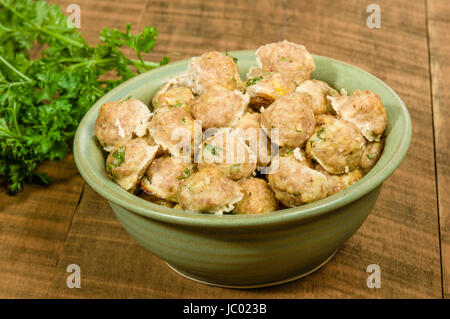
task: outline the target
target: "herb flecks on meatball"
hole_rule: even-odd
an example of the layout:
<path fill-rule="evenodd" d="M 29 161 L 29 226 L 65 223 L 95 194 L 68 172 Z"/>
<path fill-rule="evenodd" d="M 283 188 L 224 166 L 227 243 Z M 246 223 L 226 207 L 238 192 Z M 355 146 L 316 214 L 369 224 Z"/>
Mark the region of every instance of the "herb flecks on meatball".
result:
<path fill-rule="evenodd" d="M 272 139 L 271 129 L 278 129 L 279 135 L 279 145 L 293 148 L 302 147 L 314 132 L 315 121 L 311 98 L 309 95 L 301 93 L 293 93 L 283 96 L 278 99 L 267 108 L 262 111 L 261 122 L 262 125 L 266 130 L 270 138 Z"/>
<path fill-rule="evenodd" d="M 105 103 L 100 108 L 94 127 L 94 133 L 104 150 L 110 151 L 122 141 L 130 140 L 135 135 L 140 137 L 146 135 L 146 127 L 151 117 L 151 113 L 146 105 L 142 102 L 133 98 L 128 98 L 117 101 Z"/>
<path fill-rule="evenodd" d="M 178 202 L 176 197 L 179 184 L 186 178 L 187 178 L 195 172 L 195 165 L 191 163 L 186 163 L 183 159 L 170 156 L 171 155 L 168 155 L 155 159 L 148 168 L 144 177 L 141 182 L 141 188 L 145 190 L 148 193 L 169 201 Z"/>
<path fill-rule="evenodd" d="M 380 98 L 375 92 L 356 90 L 350 96 L 334 97 L 329 97 L 332 106 L 338 116 L 356 125 L 368 141 L 379 141 L 386 128 L 387 116 L 386 110 Z"/>
<path fill-rule="evenodd" d="M 236 90 L 232 91 L 220 86 L 216 85 L 211 87 L 210 87 L 191 104 L 191 113 L 195 119 L 201 121 L 203 129 L 214 128 L 222 128 L 233 127 L 237 124 L 239 119 L 243 114 L 249 102 L 249 97 L 241 92 Z"/>
<path fill-rule="evenodd" d="M 326 197 L 328 190 L 327 180 L 325 175 L 311 168 L 303 162 L 296 159 L 293 155 L 283 156 L 278 158 L 278 163 L 274 160 L 270 166 L 277 166 L 273 173 L 269 174 L 268 177 L 269 185 L 275 194 L 276 198 L 282 202 L 285 206 L 293 207 L 316 201 Z"/>
<path fill-rule="evenodd" d="M 340 174 L 345 173 L 354 169 L 358 166 L 360 162 L 365 149 L 365 140 L 358 128 L 351 123 L 342 119 L 337 119 L 331 116 L 322 116 L 322 123 L 317 126 L 315 132 L 306 144 L 306 153 L 315 160 L 327 171 L 333 174 Z"/>
<path fill-rule="evenodd" d="M 222 53 L 216 51 L 212 51 L 203 54 L 200 56 L 192 60 L 188 65 L 188 69 L 187 74 L 190 82 L 190 86 L 195 94 L 203 94 L 210 86 L 219 85 L 229 90 L 243 90 L 243 84 L 241 80 L 237 63 L 231 56 L 222 54 Z"/>
<path fill-rule="evenodd" d="M 296 88 L 296 84 L 291 80 L 283 76 L 282 74 L 274 72 L 268 72 L 251 78 L 246 81 L 246 92 L 250 98 L 250 103 L 253 108 L 259 109 L 260 106 L 267 106 L 271 104 L 275 100 L 284 95 L 294 92 Z"/>
<path fill-rule="evenodd" d="M 232 211 L 235 204 L 241 200 L 244 195 L 242 187 L 236 182 L 228 178 L 217 169 L 213 167 L 198 171 L 187 178 L 179 185 L 177 197 L 179 202 L 184 210 L 199 212 L 220 214 Z"/>
<path fill-rule="evenodd" d="M 315 64 L 313 58 L 303 45 L 296 44 L 285 40 L 284 41 L 267 44 L 262 46 L 256 51 L 257 59 L 259 66 L 263 72 L 277 72 L 294 81 L 298 85 L 303 81 L 311 78 L 311 76 L 315 69 Z"/>
<path fill-rule="evenodd" d="M 155 157 L 158 150 L 158 146 L 149 146 L 147 142 L 142 138 L 136 138 L 119 144 L 110 153 L 107 158 L 105 168 L 108 176 L 111 178 L 124 189 L 132 192 L 140 181 L 146 170 Z"/>
<path fill-rule="evenodd" d="M 267 182 L 265 180 L 257 178 L 251 178 L 249 179 L 244 179 L 238 182 L 243 189 L 244 193 L 243 199 L 236 204 L 233 212 L 237 214 L 259 214 L 261 213 L 275 211 L 277 207 L 277 203 L 274 194 L 268 186 Z"/>

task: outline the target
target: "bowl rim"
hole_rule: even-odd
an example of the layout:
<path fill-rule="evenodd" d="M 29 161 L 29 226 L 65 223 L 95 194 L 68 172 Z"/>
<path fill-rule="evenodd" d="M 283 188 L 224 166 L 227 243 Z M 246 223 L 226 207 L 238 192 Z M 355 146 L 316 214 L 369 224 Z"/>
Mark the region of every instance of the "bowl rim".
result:
<path fill-rule="evenodd" d="M 248 227 L 281 224 L 313 218 L 327 214 L 352 202 L 374 190 L 384 182 L 398 167 L 408 151 L 411 140 L 412 126 L 409 113 L 404 103 L 396 92 L 380 79 L 373 75 L 357 67 L 335 59 L 313 54 L 314 59 L 325 59 L 363 73 L 374 79 L 390 91 L 398 101 L 401 108 L 401 118 L 405 130 L 397 146 L 397 151 L 390 157 L 382 168 L 375 174 L 370 176 L 366 175 L 356 183 L 343 191 L 312 203 L 296 207 L 254 215 L 217 215 L 183 211 L 155 204 L 145 200 L 124 190 L 118 186 L 114 187 L 107 183 L 103 183 L 98 179 L 97 174 L 83 155 L 82 148 L 83 144 L 83 137 L 93 136 L 93 132 L 88 135 L 87 122 L 88 118 L 97 106 L 102 104 L 125 89 L 143 81 L 151 74 L 177 68 L 178 66 L 189 63 L 189 58 L 174 62 L 139 75 L 121 84 L 109 92 L 97 101 L 84 116 L 77 129 L 74 141 L 73 152 L 76 165 L 82 177 L 96 192 L 109 201 L 131 212 L 142 216 L 160 221 L 183 225 L 207 227 Z M 229 54 L 247 58 L 255 56 L 255 50 L 243 50 L 239 51 L 228 51 Z"/>

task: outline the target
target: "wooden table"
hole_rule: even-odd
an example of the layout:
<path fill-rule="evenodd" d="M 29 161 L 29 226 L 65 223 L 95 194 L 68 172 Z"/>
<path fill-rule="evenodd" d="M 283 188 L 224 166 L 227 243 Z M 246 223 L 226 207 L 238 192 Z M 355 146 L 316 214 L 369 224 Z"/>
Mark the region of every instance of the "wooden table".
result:
<path fill-rule="evenodd" d="M 262 44 L 283 39 L 305 44 L 310 52 L 351 63 L 381 78 L 399 94 L 409 108 L 414 130 L 410 151 L 398 170 L 386 181 L 376 206 L 365 223 L 324 268 L 301 280 L 275 287 L 253 290 L 233 290 L 202 285 L 181 277 L 168 268 L 164 262 L 139 246 L 124 230 L 114 216 L 107 202 L 84 183 L 77 171 L 72 156 L 58 163 L 46 163 L 40 168 L 50 173 L 55 182 L 49 187 L 27 185 L 25 191 L 15 196 L 8 196 L 3 187 L 0 194 L 0 298 L 32 298 L 36 297 L 63 298 L 292 298 L 441 298 L 450 296 L 450 171 L 449 145 L 450 133 L 448 129 L 450 91 L 446 86 L 450 81 L 450 6 L 447 0 L 409 1 L 376 0 L 381 9 L 381 28 L 370 29 L 366 25 L 367 7 L 374 0 L 340 1 L 270 1 L 146 0 L 76 0 L 81 8 L 81 32 L 91 44 L 95 44 L 102 27 L 123 28 L 127 22 L 132 22 L 137 31 L 152 24 L 157 27 L 160 35 L 156 46 L 148 58 L 158 60 L 164 55 L 170 55 L 173 61 L 196 55 L 212 49 L 227 50 L 255 49 Z M 69 289 L 66 285 L 68 264 L 78 264 L 81 268 L 81 289 Z M 366 284 L 368 264 L 378 264 L 381 268 L 381 289 L 369 289 Z M 73 0 L 55 1 L 65 9 Z"/>

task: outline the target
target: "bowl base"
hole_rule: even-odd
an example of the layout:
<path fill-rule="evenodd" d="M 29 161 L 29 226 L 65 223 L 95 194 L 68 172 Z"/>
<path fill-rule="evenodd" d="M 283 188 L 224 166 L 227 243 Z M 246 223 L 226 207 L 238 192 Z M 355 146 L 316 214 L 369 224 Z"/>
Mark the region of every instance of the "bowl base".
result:
<path fill-rule="evenodd" d="M 246 286 L 232 285 L 225 285 L 212 282 L 205 281 L 198 278 L 192 275 L 173 266 L 166 262 L 170 269 L 182 276 L 193 281 L 208 285 L 226 288 L 239 289 L 250 289 L 261 288 L 279 285 L 297 280 L 304 277 L 309 275 L 322 267 L 326 264 L 333 258 L 336 253 L 338 249 L 336 249 L 321 263 L 317 266 L 310 270 L 292 277 L 288 278 L 278 281 Z"/>

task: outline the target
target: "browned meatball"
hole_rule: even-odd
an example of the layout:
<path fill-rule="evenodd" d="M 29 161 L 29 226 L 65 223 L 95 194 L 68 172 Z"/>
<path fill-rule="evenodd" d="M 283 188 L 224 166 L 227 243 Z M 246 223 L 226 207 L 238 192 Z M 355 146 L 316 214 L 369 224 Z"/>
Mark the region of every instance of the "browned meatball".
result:
<path fill-rule="evenodd" d="M 178 187 L 182 180 L 188 177 L 194 173 L 194 164 L 190 163 L 186 163 L 183 159 L 170 156 L 169 154 L 153 161 L 147 170 L 145 175 L 141 182 L 141 188 L 147 192 L 163 199 L 176 202 L 177 200 L 176 196 Z"/>
<path fill-rule="evenodd" d="M 343 174 L 330 174 L 323 168 L 319 165 L 316 165 L 315 169 L 325 175 L 327 179 L 328 189 L 327 196 L 330 196 L 343 190 L 347 188 L 355 183 L 360 180 L 362 176 L 361 171 L 357 168 L 347 173 Z"/>
<path fill-rule="evenodd" d="M 269 187 L 274 191 L 276 198 L 282 202 L 285 206 L 292 207 L 298 206 L 306 203 L 310 203 L 321 199 L 327 197 L 327 179 L 323 174 L 309 167 L 303 162 L 296 159 L 292 154 L 288 156 L 281 156 L 276 160 L 272 161 L 271 167 L 279 166 L 274 169 L 272 173 L 268 174 Z"/>
<path fill-rule="evenodd" d="M 293 156 L 296 160 L 305 165 L 309 167 L 312 167 L 310 158 L 306 156 L 305 151 L 299 148 L 292 149 L 290 148 L 283 148 L 279 149 L 279 156 Z"/>
<path fill-rule="evenodd" d="M 375 92 L 356 90 L 349 96 L 333 97 L 329 97 L 332 106 L 338 115 L 340 117 L 352 123 L 357 126 L 367 140 L 372 141 L 379 141 L 386 127 L 387 118 L 387 114 L 383 104 L 380 98 Z"/>
<path fill-rule="evenodd" d="M 107 157 L 106 164 L 107 175 L 123 188 L 128 191 L 133 191 L 143 176 L 147 168 L 153 160 L 158 150 L 158 146 L 149 146 L 143 138 L 138 138 L 123 142 L 116 146 Z"/>
<path fill-rule="evenodd" d="M 224 212 L 229 212 L 233 210 L 235 204 L 241 200 L 244 196 L 242 187 L 236 182 L 228 178 L 215 168 L 205 168 L 187 178 L 179 185 L 177 198 L 183 209 L 189 211 L 221 214 Z"/>
<path fill-rule="evenodd" d="M 233 58 L 216 51 L 212 51 L 203 54 L 199 57 L 192 60 L 188 65 L 188 69 L 187 73 L 190 81 L 190 86 L 195 93 L 202 94 L 208 87 L 215 85 L 219 85 L 229 90 L 242 90 L 243 84 L 239 72 L 238 65 L 234 62 Z"/>
<path fill-rule="evenodd" d="M 269 137 L 273 140 L 271 129 L 275 128 L 278 129 L 279 135 L 279 145 L 292 148 L 301 147 L 310 137 L 314 132 L 315 120 L 310 96 L 302 93 L 293 93 L 283 96 L 278 99 L 267 108 L 262 111 L 261 124 L 267 131 Z"/>
<path fill-rule="evenodd" d="M 157 109 L 149 126 L 149 132 L 157 144 L 161 145 L 166 150 L 171 154 L 178 156 L 181 156 L 187 153 L 190 158 L 194 129 L 194 121 L 191 115 L 183 109 L 176 107 L 165 106 Z"/>
<path fill-rule="evenodd" d="M 152 136 L 148 133 L 148 134 L 142 137 L 148 144 L 148 145 L 153 146 L 157 146 L 158 148 L 158 150 L 156 154 L 156 158 L 160 157 L 169 153 L 167 151 L 163 149 L 163 147 L 156 143 Z"/>
<path fill-rule="evenodd" d="M 238 123 L 236 127 L 241 129 L 244 131 L 248 129 L 259 130 L 261 127 L 261 114 L 256 112 L 247 112 L 241 117 L 239 119 Z"/>
<path fill-rule="evenodd" d="M 303 81 L 309 79 L 315 69 L 315 64 L 312 57 L 303 45 L 299 45 L 285 40 L 280 42 L 272 43 L 264 45 L 256 51 L 257 59 L 259 65 L 263 72 L 278 72 L 292 80 L 298 85 Z"/>
<path fill-rule="evenodd" d="M 139 194 L 139 197 L 143 199 L 151 202 L 155 204 L 171 208 L 175 208 L 175 203 L 155 196 L 146 192 L 147 191 L 144 191 Z"/>
<path fill-rule="evenodd" d="M 246 144 L 242 135 L 238 134 L 240 132 L 234 131 L 222 130 L 204 141 L 202 148 L 202 163 L 198 163 L 198 169 L 201 170 L 207 168 L 215 167 L 226 176 L 231 179 L 237 180 L 251 176 L 254 172 L 256 168 L 256 157 Z"/>
<path fill-rule="evenodd" d="M 188 112 L 190 112 L 190 104 L 195 98 L 192 92 L 189 88 L 183 87 L 176 87 L 178 88 L 173 88 L 159 95 L 156 100 L 155 108 L 159 108 L 165 106 L 178 107 L 182 108 Z"/>
<path fill-rule="evenodd" d="M 377 162 L 381 155 L 383 148 L 383 140 L 379 141 L 381 142 L 372 142 L 368 143 L 365 150 L 360 163 L 360 167 L 363 173 L 363 174 L 367 174 L 369 170 L 373 168 Z"/>
<path fill-rule="evenodd" d="M 311 96 L 312 100 L 313 110 L 314 108 L 314 114 L 322 114 L 329 113 L 332 109 L 330 103 L 327 99 L 327 96 L 339 96 L 339 93 L 328 85 L 328 84 L 322 81 L 316 80 L 306 80 L 300 84 L 296 90 L 296 92 L 302 92 L 307 93 Z"/>
<path fill-rule="evenodd" d="M 365 140 L 356 126 L 349 122 L 342 119 L 336 119 L 331 116 L 322 116 L 322 122 L 317 127 L 315 132 L 306 144 L 306 153 L 313 158 L 324 168 L 329 172 L 335 174 L 339 174 L 346 173 L 356 168 L 359 164 L 363 153 L 365 149 Z"/>
<path fill-rule="evenodd" d="M 261 128 L 261 113 L 245 113 L 239 120 L 236 128 L 242 129 L 244 134 L 244 138 L 250 149 L 257 157 L 257 165 L 261 166 L 265 166 L 269 164 L 271 159 L 271 142 L 264 131 Z"/>
<path fill-rule="evenodd" d="M 268 72 L 255 77 L 251 78 L 246 81 L 247 86 L 246 91 L 250 98 L 250 102 L 252 105 L 257 107 L 262 105 L 266 106 L 270 105 L 273 101 L 282 96 L 291 93 L 295 91 L 296 85 L 293 81 L 283 76 L 279 73 L 272 72 Z"/>
<path fill-rule="evenodd" d="M 152 106 L 157 107 L 159 96 L 164 94 L 170 90 L 174 89 L 175 88 L 183 88 L 181 87 L 190 88 L 191 83 L 188 78 L 187 73 L 184 73 L 177 76 L 171 78 L 163 84 L 163 85 L 154 95 L 152 99 Z"/>
<path fill-rule="evenodd" d="M 94 133 L 100 143 L 106 151 L 111 151 L 119 142 L 132 139 L 134 133 L 137 136 L 142 136 L 146 134 L 146 126 L 151 117 L 151 113 L 146 105 L 137 99 L 132 98 L 128 99 L 122 99 L 118 101 L 110 102 L 103 104 L 100 109 L 94 127 Z"/>
<path fill-rule="evenodd" d="M 270 212 L 276 210 L 277 204 L 275 197 L 273 193 L 268 186 L 267 182 L 262 179 L 256 178 L 252 178 L 248 179 L 244 179 L 238 182 L 243 189 L 244 193 L 243 199 L 237 203 L 233 212 L 237 214 L 258 214 L 266 212 Z"/>
<path fill-rule="evenodd" d="M 218 85 L 210 87 L 191 104 L 191 112 L 194 118 L 202 122 L 203 129 L 214 128 L 234 127 L 244 112 L 249 102 L 248 96 L 237 90 L 233 91 L 228 90 Z"/>

